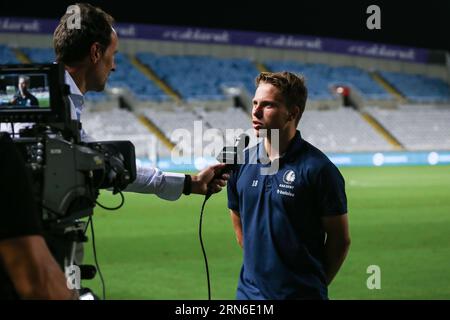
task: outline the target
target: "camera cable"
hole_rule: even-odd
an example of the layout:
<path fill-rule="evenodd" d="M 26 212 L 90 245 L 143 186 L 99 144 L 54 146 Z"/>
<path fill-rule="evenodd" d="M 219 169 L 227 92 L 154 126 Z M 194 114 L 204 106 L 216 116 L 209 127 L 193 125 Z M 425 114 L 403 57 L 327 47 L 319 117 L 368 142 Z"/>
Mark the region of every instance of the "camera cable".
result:
<path fill-rule="evenodd" d="M 92 237 L 93 255 L 96 267 L 100 277 L 100 279 L 102 286 L 102 292 L 103 300 L 106 300 L 106 291 L 104 279 L 98 262 L 96 248 L 95 239 L 95 235 L 92 216 L 93 215 L 89 216 L 88 224 L 90 224 L 91 233 Z"/>
<path fill-rule="evenodd" d="M 120 191 L 121 192 L 117 192 L 120 194 L 121 198 L 121 202 L 118 206 L 114 207 L 108 207 L 104 206 L 97 201 L 94 202 L 102 208 L 106 210 L 110 210 L 111 211 L 120 209 L 123 206 L 124 202 L 124 197 L 122 192 Z"/>

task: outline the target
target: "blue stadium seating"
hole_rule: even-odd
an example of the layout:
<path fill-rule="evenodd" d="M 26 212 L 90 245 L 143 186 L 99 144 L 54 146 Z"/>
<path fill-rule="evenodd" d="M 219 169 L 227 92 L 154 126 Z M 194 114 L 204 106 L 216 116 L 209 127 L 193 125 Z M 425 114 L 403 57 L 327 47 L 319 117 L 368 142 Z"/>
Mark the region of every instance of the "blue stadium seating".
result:
<path fill-rule="evenodd" d="M 19 63 L 19 62 L 14 54 L 9 47 L 0 44 L 0 64 L 15 64 Z"/>
<path fill-rule="evenodd" d="M 206 56 L 180 56 L 168 55 L 166 56 L 149 53 L 138 53 L 136 56 L 140 61 L 150 67 L 159 77 L 180 94 L 183 99 L 187 101 L 194 100 L 220 100 L 224 99 L 224 95 L 222 91 L 222 86 L 238 86 L 246 89 L 252 94 L 254 90 L 254 79 L 257 75 L 258 71 L 252 62 L 247 59 L 239 59 L 235 58 L 229 59 Z"/>
<path fill-rule="evenodd" d="M 50 63 L 55 61 L 55 54 L 53 48 L 22 48 L 20 49 L 32 62 L 39 63 Z"/>
<path fill-rule="evenodd" d="M 229 59 L 206 56 L 189 56 L 159 55 L 151 53 L 138 53 L 137 58 L 156 72 L 159 77 L 166 82 L 186 100 L 221 100 L 225 98 L 222 87 L 227 86 L 239 86 L 247 89 L 251 95 L 254 90 L 254 79 L 259 72 L 251 60 L 237 58 Z M 368 99 L 385 100 L 392 99 L 391 95 L 369 76 L 368 72 L 357 67 L 349 66 L 334 67 L 330 65 L 271 60 L 264 63 L 272 71 L 289 71 L 301 74 L 306 77 L 310 100 L 333 99 L 332 87 L 339 85 L 349 86 L 360 93 L 362 97 Z M 411 101 L 421 103 L 450 102 L 450 88 L 446 82 L 440 79 L 417 75 L 380 71 L 379 74 Z M 118 53 L 116 57 L 116 71 L 112 73 L 108 82 L 108 87 L 115 87 L 128 88 L 139 100 L 166 101 L 171 99 L 149 79 L 132 65 L 125 55 Z M 44 63 L 52 62 L 56 59 L 52 48 L 20 48 L 33 62 Z M 0 63 L 19 63 L 11 49 L 4 45 L 0 45 Z M 107 98 L 104 93 L 93 93 L 87 95 L 87 99 L 94 101 L 101 101 Z"/>
<path fill-rule="evenodd" d="M 134 67 L 126 56 L 120 53 L 117 53 L 115 58 L 116 64 L 116 71 L 111 74 L 108 82 L 108 86 L 115 87 L 128 88 L 137 98 L 141 100 L 165 101 L 171 100 L 164 92 L 142 73 Z"/>
<path fill-rule="evenodd" d="M 116 65 L 116 71 L 111 73 L 107 86 L 114 87 L 128 88 L 137 98 L 142 100 L 165 101 L 169 99 L 169 98 L 160 88 L 155 85 L 131 64 L 128 58 L 124 55 L 118 52 L 115 57 Z M 49 48 L 21 48 L 31 61 L 39 63 L 47 63 L 55 61 L 55 55 L 53 49 Z M 106 99 L 106 94 L 99 92 L 88 92 L 85 99 L 96 102 L 103 101 Z"/>
<path fill-rule="evenodd" d="M 335 67 L 323 64 L 317 64 L 303 63 L 291 61 L 281 61 L 271 60 L 264 63 L 272 72 L 285 71 L 289 71 L 303 75 L 306 79 L 309 92 L 309 99 L 313 100 L 328 99 L 333 99 L 331 87 L 339 85 L 348 86 L 358 90 L 362 97 L 368 99 L 387 100 L 393 98 L 378 83 L 373 80 L 367 72 L 359 68 L 347 66 L 339 67 Z"/>
<path fill-rule="evenodd" d="M 414 102 L 427 103 L 446 102 L 450 102 L 450 87 L 446 82 L 440 79 L 416 74 L 409 74 L 392 72 L 380 71 L 380 73 L 385 79 L 408 99 Z"/>

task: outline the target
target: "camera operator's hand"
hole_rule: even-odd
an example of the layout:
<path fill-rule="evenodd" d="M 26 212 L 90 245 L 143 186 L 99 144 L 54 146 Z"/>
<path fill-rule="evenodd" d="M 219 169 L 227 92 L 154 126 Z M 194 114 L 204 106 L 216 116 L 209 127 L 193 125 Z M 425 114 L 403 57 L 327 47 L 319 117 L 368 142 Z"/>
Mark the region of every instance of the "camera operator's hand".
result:
<path fill-rule="evenodd" d="M 213 179 L 221 170 L 225 168 L 225 164 L 217 164 L 209 167 L 201 171 L 196 175 L 192 177 L 192 193 L 205 195 L 210 187 L 211 193 L 217 193 L 221 191 L 222 187 L 226 186 L 226 182 L 229 178 L 229 174 L 224 174 L 219 178 Z"/>

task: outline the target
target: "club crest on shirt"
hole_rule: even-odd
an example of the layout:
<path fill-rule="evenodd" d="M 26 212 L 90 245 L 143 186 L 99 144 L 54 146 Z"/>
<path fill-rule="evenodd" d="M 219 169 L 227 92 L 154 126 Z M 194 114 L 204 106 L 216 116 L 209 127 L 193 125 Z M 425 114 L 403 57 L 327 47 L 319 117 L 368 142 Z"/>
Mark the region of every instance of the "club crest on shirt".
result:
<path fill-rule="evenodd" d="M 294 171 L 292 170 L 287 170 L 283 176 L 283 182 L 286 184 L 292 184 L 295 180 L 296 176 Z"/>

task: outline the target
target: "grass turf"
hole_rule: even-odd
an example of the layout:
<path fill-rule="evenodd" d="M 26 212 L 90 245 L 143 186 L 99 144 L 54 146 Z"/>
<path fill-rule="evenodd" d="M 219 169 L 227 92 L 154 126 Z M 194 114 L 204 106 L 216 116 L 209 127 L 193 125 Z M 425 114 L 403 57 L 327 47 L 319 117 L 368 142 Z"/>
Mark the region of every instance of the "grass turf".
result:
<path fill-rule="evenodd" d="M 346 184 L 352 245 L 347 260 L 329 290 L 331 299 L 450 299 L 450 167 L 446 166 L 424 167 L 341 168 Z M 108 212 L 97 207 L 94 215 L 95 233 L 98 259 L 105 280 L 107 299 L 207 299 L 207 291 L 205 269 L 198 236 L 199 212 L 203 198 L 199 196 L 183 197 L 175 202 L 164 201 L 153 195 L 143 195 L 127 193 L 125 205 L 118 211 Z M 226 191 L 213 196 L 206 205 L 203 224 L 203 237 L 209 262 L 213 299 L 233 299 L 241 262 L 241 252 L 235 241 L 234 235 L 226 206 Z M 381 269 L 381 289 L 368 290 L 366 283 L 369 276 L 366 271 L 369 265 L 378 265 Z M 120 198 L 105 192 L 98 200 L 105 205 L 114 206 Z M 85 286 L 92 288 L 98 295 L 102 292 L 98 275 L 94 280 L 84 282 Z M 91 237 L 86 249 L 85 263 L 93 263 Z"/>

